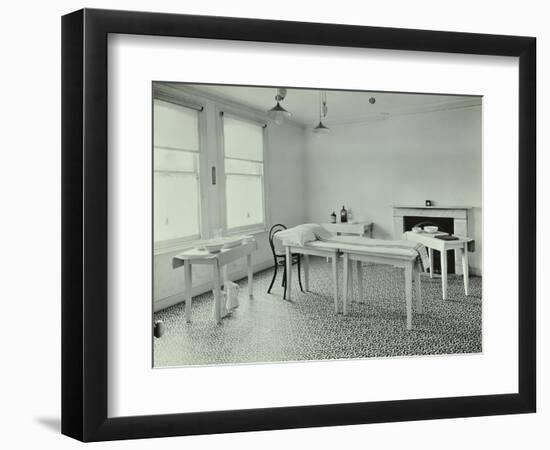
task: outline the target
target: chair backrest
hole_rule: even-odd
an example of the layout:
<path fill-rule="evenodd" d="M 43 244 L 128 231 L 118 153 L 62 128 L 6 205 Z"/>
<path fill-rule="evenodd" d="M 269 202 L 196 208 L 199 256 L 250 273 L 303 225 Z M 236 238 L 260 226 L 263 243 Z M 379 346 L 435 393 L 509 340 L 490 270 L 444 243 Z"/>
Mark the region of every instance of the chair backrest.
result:
<path fill-rule="evenodd" d="M 281 224 L 276 224 L 271 227 L 271 228 L 269 232 L 269 242 L 274 258 L 277 256 L 282 256 L 284 255 L 283 250 L 280 246 L 276 246 L 274 239 L 275 234 L 288 228 L 285 225 Z M 277 253 L 277 251 L 279 251 L 282 253 Z"/>

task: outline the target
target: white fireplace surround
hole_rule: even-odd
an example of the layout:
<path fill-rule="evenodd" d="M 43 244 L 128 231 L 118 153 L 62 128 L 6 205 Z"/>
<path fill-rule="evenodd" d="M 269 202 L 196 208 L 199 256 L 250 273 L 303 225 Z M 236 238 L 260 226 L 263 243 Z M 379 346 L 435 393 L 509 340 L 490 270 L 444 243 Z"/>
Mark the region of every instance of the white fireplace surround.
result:
<path fill-rule="evenodd" d="M 393 206 L 393 230 L 395 239 L 401 239 L 404 231 L 404 217 L 411 216 L 428 217 L 444 217 L 453 219 L 454 235 L 466 237 L 468 228 L 468 211 L 472 207 L 460 206 L 441 207 L 435 206 L 430 207 L 424 206 Z M 459 253 L 455 251 L 455 273 L 462 276 L 462 267 Z"/>

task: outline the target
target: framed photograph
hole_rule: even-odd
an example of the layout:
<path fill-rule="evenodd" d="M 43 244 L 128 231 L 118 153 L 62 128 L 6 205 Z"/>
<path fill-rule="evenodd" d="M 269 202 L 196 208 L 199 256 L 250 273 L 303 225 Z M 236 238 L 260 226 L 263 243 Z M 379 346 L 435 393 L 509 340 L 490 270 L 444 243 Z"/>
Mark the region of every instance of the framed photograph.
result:
<path fill-rule="evenodd" d="M 536 39 L 525 37 L 233 18 L 83 9 L 62 17 L 62 433 L 83 441 L 93 441 L 536 412 L 536 194 Z"/>

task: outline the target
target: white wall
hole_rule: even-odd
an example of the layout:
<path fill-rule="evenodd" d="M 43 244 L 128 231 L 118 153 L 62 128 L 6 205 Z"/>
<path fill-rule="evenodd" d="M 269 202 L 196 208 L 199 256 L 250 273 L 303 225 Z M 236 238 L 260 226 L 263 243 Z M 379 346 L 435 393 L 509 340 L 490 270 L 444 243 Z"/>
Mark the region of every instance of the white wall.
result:
<path fill-rule="evenodd" d="M 352 210 L 354 219 L 374 222 L 374 237 L 391 239 L 393 235 L 393 214 L 392 205 L 423 205 L 426 199 L 431 199 L 438 205 L 461 205 L 474 207 L 468 217 L 469 227 L 468 234 L 476 239 L 476 251 L 471 256 L 471 266 L 474 271 L 480 271 L 482 246 L 481 225 L 481 107 L 467 108 L 396 116 L 389 119 L 331 127 L 331 133 L 326 135 L 306 134 L 306 180 L 307 220 L 313 222 L 327 222 L 333 209 L 337 212 L 344 205 Z"/>
<path fill-rule="evenodd" d="M 304 200 L 305 188 L 303 181 L 304 177 L 304 129 L 288 121 L 280 125 L 270 123 L 267 129 L 267 151 L 265 167 L 267 215 L 268 219 L 267 230 L 272 224 L 281 223 L 292 226 L 305 222 Z M 182 248 L 155 254 L 154 259 L 153 289 L 154 309 L 158 310 L 183 301 L 184 284 L 183 269 L 172 269 L 172 259 Z M 206 108 L 203 112 L 206 121 L 205 146 L 215 146 L 217 141 L 216 118 L 216 107 L 240 107 L 232 103 L 226 103 L 203 97 L 200 102 Z M 259 244 L 259 250 L 253 254 L 254 271 L 262 270 L 272 265 L 272 256 L 268 241 L 268 232 L 255 234 Z M 195 295 L 211 289 L 212 274 L 209 266 L 194 266 L 193 271 L 193 291 Z M 236 279 L 245 276 L 245 260 L 240 260 L 228 265 L 229 278 Z M 217 187 L 207 184 L 209 199 L 212 205 L 211 212 L 216 208 L 215 203 L 219 197 L 215 191 L 219 188 L 219 182 Z M 212 222 L 219 220 L 216 214 L 211 214 L 208 220 Z M 215 164 L 215 160 L 210 160 L 208 166 Z M 243 112 L 250 112 L 244 107 Z M 218 224 L 211 227 L 217 228 Z"/>

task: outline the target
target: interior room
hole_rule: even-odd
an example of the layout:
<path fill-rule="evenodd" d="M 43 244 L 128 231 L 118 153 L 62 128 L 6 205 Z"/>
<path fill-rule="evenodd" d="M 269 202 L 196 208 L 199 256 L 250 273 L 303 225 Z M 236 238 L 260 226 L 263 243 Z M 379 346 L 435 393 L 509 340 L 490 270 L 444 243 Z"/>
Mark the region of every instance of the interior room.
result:
<path fill-rule="evenodd" d="M 409 93 L 154 82 L 153 87 L 153 311 L 154 367 L 311 361 L 315 360 L 476 353 L 482 352 L 482 97 L 442 93 Z"/>

